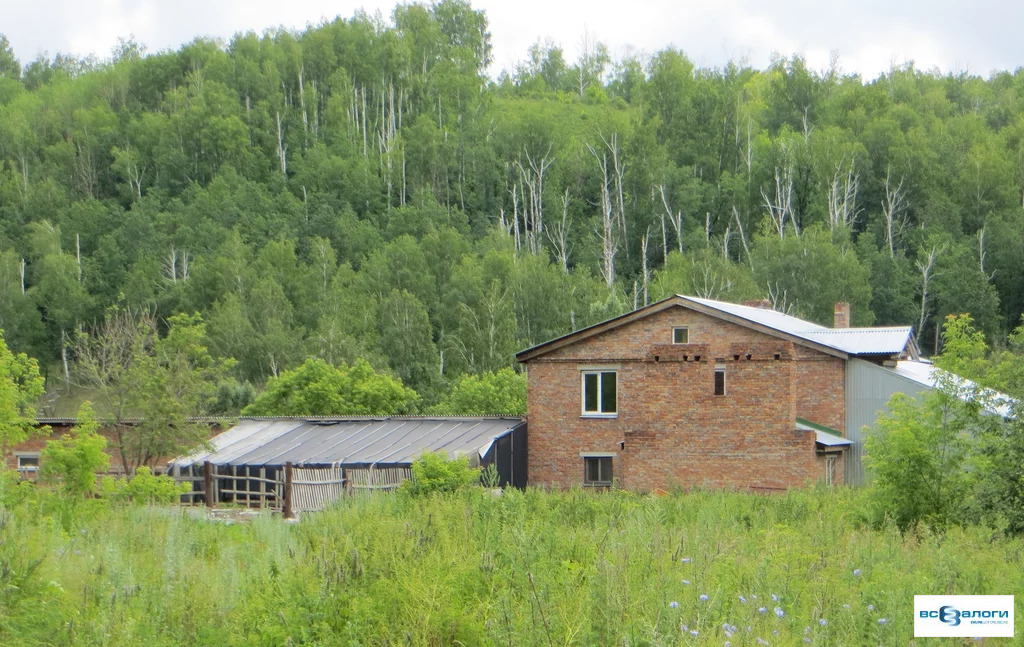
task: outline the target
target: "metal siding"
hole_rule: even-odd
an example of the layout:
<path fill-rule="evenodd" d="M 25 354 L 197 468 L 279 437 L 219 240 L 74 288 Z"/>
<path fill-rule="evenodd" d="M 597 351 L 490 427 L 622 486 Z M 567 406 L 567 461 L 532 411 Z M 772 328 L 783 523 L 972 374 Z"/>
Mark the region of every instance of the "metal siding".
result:
<path fill-rule="evenodd" d="M 862 484 L 864 480 L 863 458 L 864 454 L 864 437 L 863 428 L 872 426 L 880 412 L 886 409 L 887 403 L 892 394 L 900 392 L 917 397 L 930 388 L 903 376 L 892 370 L 861 359 L 852 358 L 846 362 L 846 437 L 854 443 L 846 451 L 846 463 L 845 480 L 847 484 Z"/>

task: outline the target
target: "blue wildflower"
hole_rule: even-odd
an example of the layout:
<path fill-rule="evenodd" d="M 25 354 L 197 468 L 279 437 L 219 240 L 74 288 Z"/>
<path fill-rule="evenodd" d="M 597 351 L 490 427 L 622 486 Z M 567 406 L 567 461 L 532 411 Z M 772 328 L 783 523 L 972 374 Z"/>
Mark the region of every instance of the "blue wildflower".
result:
<path fill-rule="evenodd" d="M 771 598 L 774 602 L 778 602 L 779 600 L 779 598 L 775 593 L 771 594 Z"/>
<path fill-rule="evenodd" d="M 779 607 L 775 607 L 774 610 L 775 615 L 780 618 L 784 617 L 785 613 L 783 609 Z"/>
<path fill-rule="evenodd" d="M 671 601 L 669 605 L 670 607 L 674 609 L 679 607 L 679 605 L 678 601 Z"/>
<path fill-rule="evenodd" d="M 689 633 L 694 636 L 698 636 L 699 634 L 699 632 L 698 631 L 694 629 L 695 630 L 690 630 L 690 632 Z"/>
<path fill-rule="evenodd" d="M 693 560 L 691 559 L 693 558 L 687 557 L 681 559 L 681 563 L 685 563 L 683 564 L 689 563 Z"/>
<path fill-rule="evenodd" d="M 819 625 L 822 626 L 826 626 L 829 624 L 828 623 L 827 619 L 823 618 L 822 618 L 820 619 L 819 620 Z"/>
<path fill-rule="evenodd" d="M 868 608 L 869 611 L 873 611 L 875 608 L 876 607 L 872 604 L 869 604 L 867 608 Z"/>
<path fill-rule="evenodd" d="M 685 585 L 690 585 L 691 583 L 689 580 L 683 579 L 682 582 Z"/>
<path fill-rule="evenodd" d="M 758 612 L 763 614 L 766 613 L 767 609 L 768 608 L 761 606 L 763 607 L 758 608 Z"/>
<path fill-rule="evenodd" d="M 739 598 L 740 602 L 745 604 L 747 602 L 747 598 L 744 596 L 743 595 L 739 595 Z"/>
<path fill-rule="evenodd" d="M 853 571 L 853 575 L 856 576 L 860 576 L 861 574 L 861 569 L 856 569 Z"/>
<path fill-rule="evenodd" d="M 709 596 L 706 594 L 701 594 L 698 598 L 702 601 L 707 601 L 709 600 Z"/>
<path fill-rule="evenodd" d="M 878 621 L 879 624 L 886 625 L 888 622 L 887 618 L 880 618 Z"/>

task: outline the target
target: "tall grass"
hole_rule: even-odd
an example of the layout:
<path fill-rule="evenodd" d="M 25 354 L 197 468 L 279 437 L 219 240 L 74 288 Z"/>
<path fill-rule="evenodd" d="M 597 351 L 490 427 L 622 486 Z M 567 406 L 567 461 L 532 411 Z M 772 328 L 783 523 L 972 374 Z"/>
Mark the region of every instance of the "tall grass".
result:
<path fill-rule="evenodd" d="M 1002 538 L 980 527 L 904 536 L 894 530 L 874 530 L 860 523 L 862 500 L 857 491 L 798 491 L 776 496 L 702 492 L 656 497 L 625 493 L 506 491 L 501 498 L 476 490 L 465 494 L 420 499 L 398 496 L 357 497 L 294 525 L 266 516 L 247 524 L 227 525 L 168 508 L 120 508 L 86 514 L 70 531 L 29 503 L 0 513 L 0 640 L 3 645 L 624 645 L 878 645 L 911 645 L 914 593 L 1019 593 L 1024 590 L 1023 542 Z"/>

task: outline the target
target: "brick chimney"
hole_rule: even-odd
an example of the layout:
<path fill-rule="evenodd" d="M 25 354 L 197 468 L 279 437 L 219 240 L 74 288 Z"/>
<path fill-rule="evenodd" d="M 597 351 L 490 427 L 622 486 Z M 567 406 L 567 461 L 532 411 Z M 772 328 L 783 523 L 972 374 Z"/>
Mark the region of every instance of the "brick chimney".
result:
<path fill-rule="evenodd" d="M 770 300 L 764 299 L 760 299 L 758 300 L 754 300 L 744 301 L 742 305 L 752 307 L 763 309 L 772 310 L 772 304 Z"/>
<path fill-rule="evenodd" d="M 834 307 L 834 321 L 833 328 L 850 328 L 850 303 L 846 302 L 837 302 Z"/>

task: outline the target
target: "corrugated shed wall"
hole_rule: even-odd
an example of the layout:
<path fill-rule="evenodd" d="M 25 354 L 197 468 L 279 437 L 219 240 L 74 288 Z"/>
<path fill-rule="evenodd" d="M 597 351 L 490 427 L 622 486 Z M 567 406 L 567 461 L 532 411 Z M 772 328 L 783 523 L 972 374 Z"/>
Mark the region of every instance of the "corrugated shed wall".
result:
<path fill-rule="evenodd" d="M 863 456 L 864 438 L 864 427 L 873 425 L 880 411 L 885 410 L 888 400 L 893 393 L 900 392 L 915 396 L 930 388 L 919 383 L 902 376 L 891 370 L 861 359 L 852 358 L 846 362 L 846 435 L 854 443 L 846 453 L 845 480 L 847 484 L 858 485 L 864 482 Z"/>

